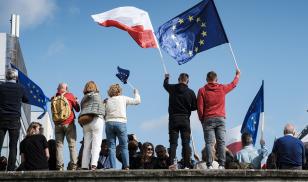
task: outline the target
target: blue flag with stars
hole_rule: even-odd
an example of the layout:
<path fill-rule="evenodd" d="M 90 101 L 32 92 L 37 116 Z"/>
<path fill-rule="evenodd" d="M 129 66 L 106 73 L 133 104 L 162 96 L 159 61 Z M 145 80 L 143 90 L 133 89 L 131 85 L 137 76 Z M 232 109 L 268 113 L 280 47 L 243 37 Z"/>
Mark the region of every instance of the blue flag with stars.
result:
<path fill-rule="evenodd" d="M 41 88 L 31 80 L 22 72 L 15 66 L 11 64 L 11 67 L 17 70 L 18 72 L 18 83 L 22 85 L 25 89 L 25 91 L 29 100 L 28 104 L 36 106 L 41 108 L 45 111 L 37 118 L 40 119 L 41 119 L 47 111 L 47 102 L 51 100 L 47 97 L 45 95 Z"/>
<path fill-rule="evenodd" d="M 177 61 L 179 65 L 183 64 L 189 61 L 197 54 L 201 52 L 222 44 L 228 43 L 228 39 L 225 32 L 213 0 L 203 0 L 203 1 L 186 11 L 172 19 L 160 26 L 156 34 L 160 46 L 164 50 L 172 57 Z"/>
<path fill-rule="evenodd" d="M 253 141 L 254 146 L 256 141 L 258 130 L 259 122 L 261 113 L 265 112 L 264 111 L 264 82 L 262 82 L 262 85 L 254 99 L 249 108 L 245 117 L 244 121 L 242 125 L 241 132 L 242 133 L 246 132 L 251 134 Z"/>
<path fill-rule="evenodd" d="M 130 71 L 125 69 L 121 68 L 119 66 L 117 67 L 118 73 L 115 75 L 125 84 L 127 84 L 128 76 L 129 78 Z"/>

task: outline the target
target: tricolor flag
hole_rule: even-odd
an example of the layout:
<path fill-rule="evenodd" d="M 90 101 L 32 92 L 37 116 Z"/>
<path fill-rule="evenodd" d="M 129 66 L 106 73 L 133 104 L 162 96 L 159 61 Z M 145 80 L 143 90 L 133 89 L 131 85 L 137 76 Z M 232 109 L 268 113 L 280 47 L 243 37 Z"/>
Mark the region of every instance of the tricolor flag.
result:
<path fill-rule="evenodd" d="M 264 113 L 264 82 L 262 82 L 262 85 L 254 99 L 249 108 L 245 117 L 242 125 L 241 132 L 242 133 L 246 132 L 251 134 L 253 140 L 253 144 L 255 145 L 258 131 L 259 121 L 263 118 L 262 116 Z"/>
<path fill-rule="evenodd" d="M 120 7 L 98 14 L 92 15 L 92 17 L 99 25 L 107 27 L 113 26 L 128 32 L 130 36 L 134 39 L 139 46 L 143 48 L 157 48 L 155 36 L 153 32 L 153 28 L 148 14 L 146 11 L 139 9 L 135 7 L 131 7 Z"/>
<path fill-rule="evenodd" d="M 226 140 L 226 145 L 228 149 L 232 151 L 233 154 L 235 154 L 242 149 L 241 138 L 242 133 L 247 132 L 251 134 L 253 140 L 253 144 L 255 144 L 257 136 L 258 131 L 259 121 L 263 119 L 262 114 L 264 114 L 264 82 L 262 82 L 262 85 L 250 106 L 248 110 L 242 125 L 238 126 L 227 131 Z"/>

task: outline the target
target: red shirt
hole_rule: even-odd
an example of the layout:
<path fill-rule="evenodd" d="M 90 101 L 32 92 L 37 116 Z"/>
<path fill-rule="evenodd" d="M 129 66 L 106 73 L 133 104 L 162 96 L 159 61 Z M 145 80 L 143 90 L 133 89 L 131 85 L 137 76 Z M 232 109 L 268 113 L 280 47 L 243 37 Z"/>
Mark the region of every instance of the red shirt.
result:
<path fill-rule="evenodd" d="M 68 101 L 71 109 L 71 113 L 69 117 L 69 118 L 62 122 L 63 125 L 68 124 L 70 124 L 74 122 L 75 117 L 74 110 L 77 112 L 81 111 L 80 110 L 80 106 L 76 99 L 76 97 L 71 93 L 68 92 L 64 94 L 64 96 Z M 62 93 L 59 92 L 55 95 L 58 96 L 62 94 Z"/>
<path fill-rule="evenodd" d="M 233 81 L 229 84 L 224 84 L 226 85 L 215 83 L 209 83 L 207 84 L 203 87 L 199 89 L 197 99 L 197 104 L 198 110 L 197 108 L 199 119 L 202 123 L 205 119 L 216 117 L 225 117 L 225 95 L 229 92 L 234 88 L 235 88 L 239 80 L 239 76 L 236 76 Z"/>

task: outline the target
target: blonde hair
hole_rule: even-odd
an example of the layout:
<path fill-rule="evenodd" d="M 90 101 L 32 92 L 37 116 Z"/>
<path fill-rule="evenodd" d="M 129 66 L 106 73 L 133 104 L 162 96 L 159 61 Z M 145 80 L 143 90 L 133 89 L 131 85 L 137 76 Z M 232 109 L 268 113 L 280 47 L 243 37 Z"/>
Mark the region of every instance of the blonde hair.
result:
<path fill-rule="evenodd" d="M 88 81 L 85 86 L 83 92 L 85 94 L 92 92 L 94 92 L 98 93 L 99 91 L 97 87 L 97 86 L 94 81 Z"/>
<path fill-rule="evenodd" d="M 108 91 L 108 95 L 111 97 L 116 96 L 118 96 L 122 94 L 122 90 L 119 84 L 114 84 L 110 86 Z"/>
<path fill-rule="evenodd" d="M 36 132 L 37 127 L 41 127 L 42 125 L 40 123 L 36 122 L 32 122 L 28 128 L 27 131 L 27 136 L 35 135 L 36 134 L 40 134 Z"/>

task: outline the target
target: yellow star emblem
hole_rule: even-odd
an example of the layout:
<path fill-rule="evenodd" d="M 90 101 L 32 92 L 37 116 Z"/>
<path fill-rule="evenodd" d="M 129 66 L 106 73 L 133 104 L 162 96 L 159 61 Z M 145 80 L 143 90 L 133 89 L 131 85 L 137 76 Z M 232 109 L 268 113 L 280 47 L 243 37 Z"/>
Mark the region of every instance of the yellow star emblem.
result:
<path fill-rule="evenodd" d="M 204 40 L 200 39 L 199 43 L 201 47 L 203 44 L 204 46 Z"/>
<path fill-rule="evenodd" d="M 193 17 L 194 16 L 189 16 L 189 18 L 188 18 L 190 22 L 194 20 Z"/>
<path fill-rule="evenodd" d="M 197 24 L 200 20 L 201 21 L 200 17 L 199 16 L 196 20 Z"/>
<path fill-rule="evenodd" d="M 201 27 L 206 27 L 206 24 L 203 22 L 201 25 Z"/>
<path fill-rule="evenodd" d="M 201 33 L 203 37 L 207 36 L 207 32 L 206 31 L 202 31 L 202 33 Z"/>
<path fill-rule="evenodd" d="M 195 47 L 195 52 L 198 52 L 198 47 Z"/>
<path fill-rule="evenodd" d="M 184 23 L 184 19 L 181 19 L 181 18 L 177 21 L 181 24 Z"/>

